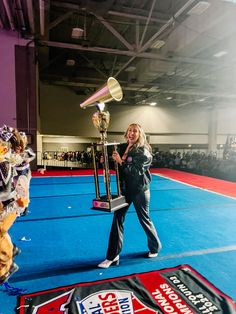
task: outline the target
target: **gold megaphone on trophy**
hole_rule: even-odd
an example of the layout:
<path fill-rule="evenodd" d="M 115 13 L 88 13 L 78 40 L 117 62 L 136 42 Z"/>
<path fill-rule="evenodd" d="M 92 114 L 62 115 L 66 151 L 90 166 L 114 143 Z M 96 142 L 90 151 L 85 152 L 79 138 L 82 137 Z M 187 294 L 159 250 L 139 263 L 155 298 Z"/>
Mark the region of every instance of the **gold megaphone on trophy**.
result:
<path fill-rule="evenodd" d="M 112 77 L 110 77 L 105 84 L 101 87 L 91 96 L 82 103 L 81 102 L 80 107 L 84 109 L 88 107 L 93 106 L 95 105 L 98 109 L 98 111 L 94 113 L 92 117 L 92 121 L 94 125 L 98 130 L 100 133 L 101 137 L 101 141 L 104 142 L 106 141 L 106 133 L 109 125 L 110 119 L 110 114 L 108 111 L 104 112 L 103 110 L 105 105 L 105 103 L 109 102 L 112 100 L 120 101 L 123 97 L 123 93 L 120 85 L 116 79 Z"/>
<path fill-rule="evenodd" d="M 123 97 L 123 93 L 120 85 L 116 79 L 112 77 L 109 77 L 106 83 L 101 87 L 91 96 L 82 103 L 81 102 L 80 107 L 84 109 L 90 106 L 96 105 L 99 103 L 106 103 L 112 101 L 110 100 L 121 101 Z"/>

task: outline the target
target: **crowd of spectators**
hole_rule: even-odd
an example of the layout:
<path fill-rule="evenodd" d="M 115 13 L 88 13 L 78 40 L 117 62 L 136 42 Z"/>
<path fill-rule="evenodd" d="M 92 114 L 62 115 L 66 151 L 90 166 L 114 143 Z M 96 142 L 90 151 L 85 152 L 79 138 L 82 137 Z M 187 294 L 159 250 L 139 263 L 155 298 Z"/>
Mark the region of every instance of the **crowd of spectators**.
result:
<path fill-rule="evenodd" d="M 185 171 L 208 176 L 232 181 L 236 181 L 236 153 L 233 151 L 228 151 L 226 155 L 225 153 L 223 158 L 218 159 L 216 153 L 212 152 L 207 154 L 207 153 L 200 151 L 175 152 L 167 151 L 161 151 L 157 150 L 153 152 L 153 159 L 152 168 L 168 168 Z M 60 161 L 64 161 L 64 166 L 66 166 L 68 162 L 73 162 L 76 166 L 89 168 L 93 166 L 92 155 L 90 151 L 71 151 L 67 152 L 43 152 L 43 160 Z M 97 152 L 96 161 L 99 163 L 101 153 Z"/>
<path fill-rule="evenodd" d="M 91 152 L 83 151 L 76 151 L 60 152 L 54 151 L 56 152 L 49 152 L 45 151 L 43 154 L 43 160 L 49 160 L 64 161 L 77 162 L 83 164 L 90 164 L 92 161 L 92 157 Z"/>
<path fill-rule="evenodd" d="M 170 168 L 178 170 L 188 171 L 189 172 L 221 179 L 233 181 L 236 181 L 236 153 L 232 151 L 224 156 L 224 158 L 217 158 L 217 153 L 213 152 L 207 154 L 203 152 L 197 151 L 199 152 L 190 151 L 181 153 L 179 152 L 162 151 L 158 151 L 153 154 L 153 167 L 162 168 Z"/>

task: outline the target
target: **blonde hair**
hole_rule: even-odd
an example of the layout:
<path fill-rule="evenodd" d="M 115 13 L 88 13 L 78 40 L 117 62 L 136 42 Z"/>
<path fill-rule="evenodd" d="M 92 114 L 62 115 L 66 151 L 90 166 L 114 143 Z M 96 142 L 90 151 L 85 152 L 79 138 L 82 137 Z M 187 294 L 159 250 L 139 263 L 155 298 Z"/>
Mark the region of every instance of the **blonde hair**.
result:
<path fill-rule="evenodd" d="M 125 139 L 128 140 L 127 135 L 128 137 L 128 132 L 130 128 L 137 128 L 139 132 L 139 136 L 135 144 L 134 143 L 134 147 L 138 148 L 140 147 L 144 147 L 150 151 L 151 153 L 152 149 L 148 142 L 147 143 L 146 135 L 142 127 L 137 123 L 131 123 L 127 128 L 127 129 L 124 135 Z"/>

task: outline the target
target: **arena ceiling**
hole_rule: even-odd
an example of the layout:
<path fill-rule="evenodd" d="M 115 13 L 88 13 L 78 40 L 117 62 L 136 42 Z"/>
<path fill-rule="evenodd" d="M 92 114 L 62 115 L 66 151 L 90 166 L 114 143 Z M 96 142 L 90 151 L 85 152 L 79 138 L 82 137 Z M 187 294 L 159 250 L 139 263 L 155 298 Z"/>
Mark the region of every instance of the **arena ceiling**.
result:
<path fill-rule="evenodd" d="M 206 1 L 192 0 L 57 0 L 12 0 L 0 0 L 0 28 L 11 31 L 18 31 L 21 37 L 34 41 L 36 48 L 40 80 L 49 84 L 65 86 L 71 89 L 82 98 L 86 98 L 105 82 L 109 76 L 116 77 L 120 83 L 124 92 L 124 97 L 121 104 L 128 104 L 137 106 L 154 102 L 159 106 L 167 106 L 180 108 L 194 106 L 205 108 L 232 106 L 236 106 L 236 0 L 210 0 Z"/>

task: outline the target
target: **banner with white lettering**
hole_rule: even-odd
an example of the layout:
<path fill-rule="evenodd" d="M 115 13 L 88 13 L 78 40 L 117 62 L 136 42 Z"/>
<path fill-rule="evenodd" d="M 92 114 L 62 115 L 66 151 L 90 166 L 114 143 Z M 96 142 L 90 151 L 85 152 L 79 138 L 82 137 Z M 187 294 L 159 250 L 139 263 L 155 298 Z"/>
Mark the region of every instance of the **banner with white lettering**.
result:
<path fill-rule="evenodd" d="M 126 276 L 86 283 L 79 283 L 74 285 L 57 288 L 19 296 L 19 303 L 17 309 L 17 314 L 47 314 L 51 313 L 62 314 L 128 314 L 141 312 L 143 314 L 161 313 L 184 314 L 200 313 L 204 314 L 229 313 L 236 313 L 236 307 L 235 302 L 219 290 L 192 268 L 188 265 L 181 265 L 174 268 L 165 269 Z"/>

